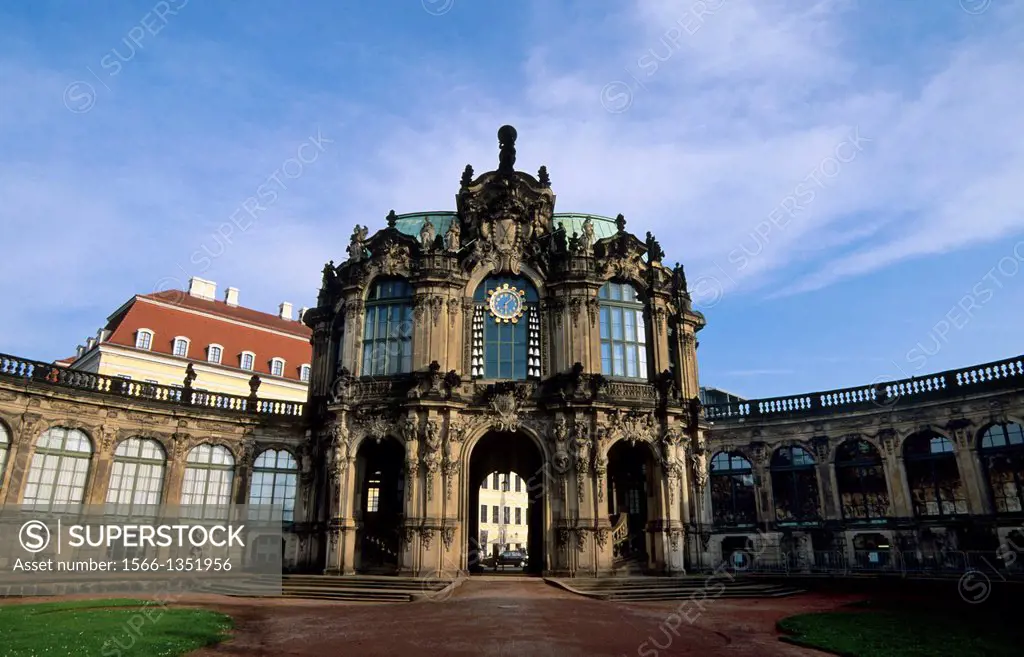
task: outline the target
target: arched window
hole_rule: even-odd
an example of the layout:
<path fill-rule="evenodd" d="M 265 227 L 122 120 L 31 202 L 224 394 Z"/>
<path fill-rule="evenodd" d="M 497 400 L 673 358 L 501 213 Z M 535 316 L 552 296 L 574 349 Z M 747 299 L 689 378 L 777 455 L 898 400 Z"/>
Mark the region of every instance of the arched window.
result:
<path fill-rule="evenodd" d="M 904 460 L 915 516 L 948 516 L 968 513 L 966 495 L 960 476 L 952 443 L 946 438 L 929 431 L 925 431 L 913 435 L 907 438 L 904 444 Z"/>
<path fill-rule="evenodd" d="M 1024 431 L 1020 425 L 1015 423 L 1002 423 L 989 426 L 981 436 L 979 451 L 987 479 L 992 500 L 993 508 L 996 513 L 1012 513 L 1024 510 Z"/>
<path fill-rule="evenodd" d="M 523 277 L 496 276 L 485 279 L 477 288 L 474 297 L 475 304 L 472 328 L 472 350 L 471 373 L 473 378 L 522 380 L 527 379 L 539 379 L 541 375 L 540 326 L 538 310 L 538 295 L 533 285 Z"/>
<path fill-rule="evenodd" d="M 254 462 L 253 474 L 249 500 L 249 506 L 278 506 L 282 508 L 281 519 L 285 522 L 292 522 L 294 518 L 298 464 L 292 455 L 286 451 L 269 449 L 261 453 Z M 261 512 L 261 516 L 268 515 Z"/>
<path fill-rule="evenodd" d="M 400 279 L 379 280 L 374 283 L 366 303 L 363 345 L 362 376 L 384 376 L 412 372 L 412 336 L 413 328 L 412 305 L 412 289 L 407 281 Z"/>
<path fill-rule="evenodd" d="M 136 348 L 146 350 L 150 350 L 152 345 L 152 341 L 155 333 L 149 329 L 141 328 L 137 330 L 136 337 Z"/>
<path fill-rule="evenodd" d="M 867 441 L 860 439 L 851 439 L 837 447 L 835 467 L 843 517 L 850 520 L 877 522 L 882 520 L 889 514 L 889 498 L 882 460 L 876 448 Z"/>
<path fill-rule="evenodd" d="M 181 336 L 174 337 L 173 346 L 173 355 L 180 357 L 187 357 L 190 344 L 190 340 L 188 338 Z"/>
<path fill-rule="evenodd" d="M 783 446 L 774 452 L 771 462 L 772 492 L 774 499 L 776 519 L 781 524 L 795 524 L 805 522 L 814 522 L 820 519 L 818 486 L 814 459 L 808 451 L 799 446 Z"/>
<path fill-rule="evenodd" d="M 308 364 L 304 364 L 300 366 L 300 381 L 307 383 L 310 381 L 311 375 L 311 366 Z"/>
<path fill-rule="evenodd" d="M 715 525 L 732 526 L 755 525 L 757 520 L 754 480 L 751 463 L 740 454 L 719 452 L 711 460 L 711 487 L 712 503 Z"/>
<path fill-rule="evenodd" d="M 9 446 L 9 434 L 4 424 L 0 421 L 0 486 L 2 486 L 6 469 L 6 463 Z"/>
<path fill-rule="evenodd" d="M 188 514 L 198 517 L 226 517 L 231 499 L 231 492 L 234 470 L 234 460 L 230 451 L 224 446 L 205 443 L 197 446 L 188 453 L 181 497 L 181 506 L 190 507 Z"/>
<path fill-rule="evenodd" d="M 244 370 L 253 370 L 255 361 L 255 353 L 250 351 L 243 351 L 240 355 L 240 368 Z"/>
<path fill-rule="evenodd" d="M 89 437 L 80 430 L 60 427 L 54 427 L 43 433 L 38 439 L 28 474 L 23 500 L 25 505 L 38 505 L 50 510 L 55 506 L 82 503 L 93 448 Z"/>
<path fill-rule="evenodd" d="M 119 515 L 134 514 L 138 511 L 137 507 L 150 507 L 150 511 L 160 504 L 165 470 L 166 456 L 160 443 L 151 439 L 133 437 L 121 442 L 115 450 L 106 502 L 111 512 Z"/>
<path fill-rule="evenodd" d="M 209 344 L 207 352 L 208 358 L 208 362 L 218 364 L 222 363 L 223 347 L 218 344 Z"/>
<path fill-rule="evenodd" d="M 600 330 L 602 374 L 608 376 L 644 379 L 649 379 L 647 352 L 647 332 L 645 320 L 645 307 L 635 288 L 631 284 L 608 282 L 601 287 L 598 294 L 600 306 Z"/>
<path fill-rule="evenodd" d="M 270 371 L 271 375 L 280 377 L 284 376 L 285 367 L 285 363 L 284 359 L 277 357 L 273 357 L 270 362 Z"/>

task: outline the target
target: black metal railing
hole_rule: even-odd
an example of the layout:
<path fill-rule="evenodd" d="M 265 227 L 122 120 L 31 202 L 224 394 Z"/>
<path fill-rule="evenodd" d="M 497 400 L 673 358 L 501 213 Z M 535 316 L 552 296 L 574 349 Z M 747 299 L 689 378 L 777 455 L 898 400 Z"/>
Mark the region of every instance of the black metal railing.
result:
<path fill-rule="evenodd" d="M 887 408 L 904 401 L 927 401 L 995 390 L 1024 388 L 1024 356 L 1017 356 L 1009 359 L 917 377 L 862 386 L 782 397 L 748 400 L 735 403 L 707 405 L 703 409 L 708 420 L 726 422 L 732 421 L 741 422 L 749 418 L 769 418 L 820 415 L 876 408 Z"/>
<path fill-rule="evenodd" d="M 302 416 L 304 406 L 302 403 L 226 394 L 188 388 L 134 381 L 120 377 L 103 375 L 75 370 L 48 363 L 21 358 L 0 353 L 0 378 L 19 379 L 27 383 L 34 383 L 136 400 L 169 404 L 194 406 L 231 412 L 278 416 Z"/>

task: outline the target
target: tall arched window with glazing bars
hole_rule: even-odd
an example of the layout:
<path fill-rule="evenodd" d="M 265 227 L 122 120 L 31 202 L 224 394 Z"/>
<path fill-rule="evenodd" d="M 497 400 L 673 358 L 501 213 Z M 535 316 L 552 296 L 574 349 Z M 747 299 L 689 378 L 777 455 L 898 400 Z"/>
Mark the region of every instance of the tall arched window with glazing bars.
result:
<path fill-rule="evenodd" d="M 365 305 L 361 376 L 386 376 L 412 372 L 412 349 L 413 317 L 412 288 L 405 279 L 386 279 L 374 281 Z"/>
<path fill-rule="evenodd" d="M 295 459 L 288 451 L 270 449 L 261 453 L 254 462 L 249 501 L 250 508 L 255 507 L 256 514 L 250 512 L 250 517 L 268 519 L 280 512 L 280 519 L 287 523 L 293 522 L 298 474 L 299 468 Z"/>
<path fill-rule="evenodd" d="M 733 527 L 756 525 L 757 519 L 754 478 L 751 463 L 741 454 L 735 453 L 719 452 L 711 459 L 710 476 L 713 518 L 716 525 Z"/>
<path fill-rule="evenodd" d="M 9 443 L 9 433 L 5 425 L 0 421 L 0 486 L 2 486 L 4 481 Z"/>
<path fill-rule="evenodd" d="M 903 449 L 904 462 L 915 515 L 919 517 L 964 515 L 968 513 L 966 492 L 961 480 L 952 442 L 948 439 L 931 431 L 923 431 L 906 438 Z"/>
<path fill-rule="evenodd" d="M 781 525 L 796 525 L 820 521 L 818 484 L 815 461 L 809 452 L 802 447 L 794 445 L 780 447 L 773 454 L 770 465 L 776 520 Z"/>
<path fill-rule="evenodd" d="M 648 365 L 648 339 L 644 303 L 635 287 L 630 284 L 612 281 L 603 285 L 598 292 L 600 311 L 600 335 L 602 374 L 606 376 L 647 380 L 650 376 Z"/>
<path fill-rule="evenodd" d="M 873 523 L 883 522 L 889 514 L 890 505 L 888 489 L 881 455 L 872 444 L 862 439 L 848 439 L 836 449 L 835 470 L 838 489 L 843 517 L 848 520 Z"/>
<path fill-rule="evenodd" d="M 110 481 L 107 492 L 107 504 L 108 512 L 123 515 L 153 514 L 160 503 L 163 488 L 166 457 L 164 450 L 160 443 L 152 439 L 137 437 L 131 437 L 119 443 L 115 450 Z"/>
<path fill-rule="evenodd" d="M 93 448 L 90 438 L 80 430 L 54 426 L 39 436 L 30 466 L 22 503 L 48 509 L 68 505 L 82 504 L 85 497 L 85 489 Z"/>
<path fill-rule="evenodd" d="M 994 512 L 999 514 L 1024 512 L 1024 430 L 1020 424 L 1010 422 L 990 425 L 980 436 L 979 453 L 985 473 Z"/>
<path fill-rule="evenodd" d="M 475 290 L 471 342 L 471 374 L 472 378 L 515 380 L 541 378 L 541 349 L 538 293 L 532 284 L 523 277 L 495 276 L 484 280 Z"/>

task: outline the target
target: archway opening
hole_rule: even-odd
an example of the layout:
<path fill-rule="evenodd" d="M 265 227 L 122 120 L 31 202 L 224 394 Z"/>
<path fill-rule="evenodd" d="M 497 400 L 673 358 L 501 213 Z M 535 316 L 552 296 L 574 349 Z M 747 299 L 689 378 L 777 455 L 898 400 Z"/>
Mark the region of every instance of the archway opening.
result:
<path fill-rule="evenodd" d="M 654 506 L 652 498 L 657 490 L 653 483 L 654 457 L 646 444 L 633 444 L 621 441 L 613 445 L 608 453 L 607 485 L 610 519 L 613 529 L 614 541 L 613 552 L 616 560 L 633 560 L 646 564 L 650 551 L 648 545 L 648 524 L 651 519 L 650 512 Z"/>
<path fill-rule="evenodd" d="M 470 456 L 468 484 L 469 488 L 467 565 L 470 572 L 542 573 L 544 569 L 544 506 L 546 487 L 542 452 L 528 436 L 521 433 L 494 432 L 486 435 L 475 445 Z"/>
<path fill-rule="evenodd" d="M 386 438 L 382 441 L 364 440 L 357 453 L 357 519 L 360 523 L 359 534 L 359 559 L 356 564 L 356 570 L 365 573 L 383 572 L 392 573 L 398 568 L 400 553 L 400 533 L 403 521 L 404 473 L 404 449 L 396 439 Z"/>

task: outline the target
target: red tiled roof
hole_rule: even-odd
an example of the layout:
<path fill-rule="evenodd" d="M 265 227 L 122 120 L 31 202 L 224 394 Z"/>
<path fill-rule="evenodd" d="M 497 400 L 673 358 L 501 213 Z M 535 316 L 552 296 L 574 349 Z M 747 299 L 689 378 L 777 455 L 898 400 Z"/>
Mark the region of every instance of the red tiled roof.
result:
<path fill-rule="evenodd" d="M 173 290 L 135 297 L 110 317 L 106 329 L 112 332 L 105 342 L 135 348 L 138 329 L 146 328 L 154 332 L 150 351 L 172 357 L 174 338 L 180 336 L 190 339 L 188 359 L 205 362 L 210 343 L 223 346 L 221 365 L 239 369 L 241 352 L 249 350 L 255 354 L 254 371 L 262 376 L 270 374 L 270 360 L 276 356 L 285 360 L 284 378 L 300 381 L 300 365 L 311 363 L 312 349 L 309 340 L 312 331 L 299 321 L 282 319 L 276 316 L 246 308 L 229 306 L 222 301 L 211 301 L 193 297 L 184 292 Z"/>
<path fill-rule="evenodd" d="M 139 296 L 170 304 L 221 316 L 232 319 L 273 329 L 307 338 L 311 337 L 311 330 L 299 321 L 282 319 L 275 315 L 239 306 L 230 306 L 223 301 L 209 300 L 191 296 L 186 292 L 178 290 L 167 290 L 165 291 Z"/>

